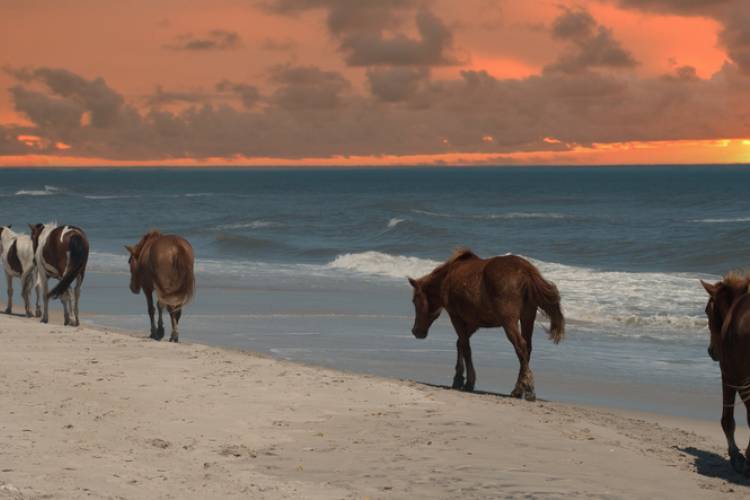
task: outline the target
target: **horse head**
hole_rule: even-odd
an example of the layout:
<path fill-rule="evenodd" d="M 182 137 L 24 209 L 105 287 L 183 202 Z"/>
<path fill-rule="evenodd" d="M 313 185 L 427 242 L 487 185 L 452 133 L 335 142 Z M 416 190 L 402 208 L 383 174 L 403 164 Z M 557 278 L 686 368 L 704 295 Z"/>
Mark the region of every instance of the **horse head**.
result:
<path fill-rule="evenodd" d="M 428 293 L 423 279 L 419 280 L 408 278 L 409 282 L 413 288 L 413 296 L 412 301 L 415 308 L 415 319 L 412 331 L 413 335 L 419 339 L 423 339 L 427 337 L 428 331 L 433 322 L 438 318 L 442 310 L 442 306 L 437 298 Z"/>
<path fill-rule="evenodd" d="M 741 276 L 732 272 L 722 280 L 713 284 L 707 283 L 701 280 L 702 285 L 710 297 L 704 310 L 708 318 L 710 335 L 710 343 L 707 352 L 713 361 L 720 361 L 729 327 L 731 326 L 735 303 L 739 298 L 747 293 L 750 280 L 747 276 Z"/>

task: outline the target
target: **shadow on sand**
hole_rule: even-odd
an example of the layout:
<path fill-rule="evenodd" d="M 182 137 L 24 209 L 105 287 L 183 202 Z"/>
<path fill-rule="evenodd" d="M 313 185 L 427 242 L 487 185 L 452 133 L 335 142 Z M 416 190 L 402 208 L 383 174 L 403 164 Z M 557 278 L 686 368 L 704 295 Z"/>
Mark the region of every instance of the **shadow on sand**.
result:
<path fill-rule="evenodd" d="M 678 448 L 677 449 L 682 452 L 693 457 L 697 473 L 707 477 L 722 479 L 730 483 L 743 486 L 750 486 L 750 478 L 744 476 L 733 469 L 728 459 L 711 451 L 706 451 L 692 447 Z"/>
<path fill-rule="evenodd" d="M 468 394 L 482 395 L 493 396 L 501 398 L 514 399 L 522 400 L 522 399 L 513 397 L 509 394 L 505 393 L 501 393 L 486 391 L 478 390 L 474 389 L 471 393 L 457 389 L 454 389 L 450 386 L 419 381 L 414 381 L 418 384 L 434 388 L 462 392 Z M 537 398 L 535 402 L 549 402 L 546 400 L 541 398 Z"/>

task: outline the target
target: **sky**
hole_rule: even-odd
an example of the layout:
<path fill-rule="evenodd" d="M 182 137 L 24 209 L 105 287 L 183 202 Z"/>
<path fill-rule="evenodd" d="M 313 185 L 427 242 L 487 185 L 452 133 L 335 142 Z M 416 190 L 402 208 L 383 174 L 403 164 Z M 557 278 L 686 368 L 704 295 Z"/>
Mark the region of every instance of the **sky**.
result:
<path fill-rule="evenodd" d="M 56 0 L 0 0 L 0 165 L 286 165 L 498 165 L 704 163 L 750 163 L 750 0 Z"/>

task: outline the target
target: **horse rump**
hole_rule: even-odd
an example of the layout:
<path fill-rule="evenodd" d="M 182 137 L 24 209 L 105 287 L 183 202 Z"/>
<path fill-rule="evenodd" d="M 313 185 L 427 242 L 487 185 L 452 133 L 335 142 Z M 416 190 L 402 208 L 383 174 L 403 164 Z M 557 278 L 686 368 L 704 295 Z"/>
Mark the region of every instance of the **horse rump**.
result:
<path fill-rule="evenodd" d="M 57 299 L 67 291 L 74 280 L 80 275 L 84 274 L 87 263 L 89 250 L 87 241 L 80 233 L 72 234 L 69 241 L 70 268 L 54 288 L 48 294 L 48 298 Z"/>

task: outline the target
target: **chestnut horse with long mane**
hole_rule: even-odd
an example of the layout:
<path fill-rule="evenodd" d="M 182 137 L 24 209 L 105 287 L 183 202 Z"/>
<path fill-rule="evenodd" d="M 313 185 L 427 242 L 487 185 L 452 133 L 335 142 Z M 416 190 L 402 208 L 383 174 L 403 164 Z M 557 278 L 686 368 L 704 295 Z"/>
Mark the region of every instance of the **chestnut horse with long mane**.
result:
<path fill-rule="evenodd" d="M 431 325 L 445 308 L 458 336 L 457 355 L 453 388 L 470 391 L 474 389 L 476 378 L 471 355 L 470 338 L 479 328 L 503 327 L 517 354 L 520 364 L 519 374 L 511 396 L 535 401 L 534 378 L 529 366 L 532 347 L 532 334 L 538 308 L 544 311 L 551 320 L 550 338 L 558 344 L 564 336 L 564 320 L 560 307 L 560 296 L 555 285 L 543 279 L 540 273 L 532 263 L 520 257 L 511 255 L 482 259 L 467 249 L 460 249 L 447 261 L 422 278 L 408 280 L 413 288 L 413 299 L 416 315 L 412 332 L 416 338 L 425 338 Z M 468 375 L 464 384 L 464 366 Z"/>
<path fill-rule="evenodd" d="M 737 472 L 750 476 L 750 444 L 743 456 L 736 444 L 734 435 L 735 429 L 734 408 L 737 393 L 744 404 L 750 419 L 750 292 L 750 275 L 730 273 L 719 282 L 712 284 L 700 281 L 710 296 L 705 311 L 709 321 L 710 341 L 708 352 L 709 356 L 720 365 L 722 381 L 723 405 L 721 424 L 727 440 L 730 463 Z"/>
<path fill-rule="evenodd" d="M 164 329 L 162 317 L 165 306 L 170 314 L 172 331 L 169 342 L 179 342 L 178 326 L 183 306 L 191 300 L 195 291 L 194 266 L 194 255 L 191 245 L 184 238 L 174 235 L 165 235 L 156 230 L 152 230 L 144 235 L 137 245 L 125 247 L 130 254 L 129 263 L 131 273 L 130 290 L 137 295 L 142 288 L 146 298 L 151 327 L 151 339 L 160 340 L 164 337 Z M 152 293 L 156 290 L 158 313 L 158 326 L 154 321 L 154 307 Z"/>

